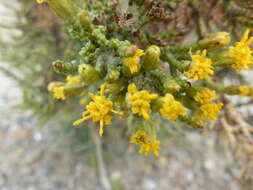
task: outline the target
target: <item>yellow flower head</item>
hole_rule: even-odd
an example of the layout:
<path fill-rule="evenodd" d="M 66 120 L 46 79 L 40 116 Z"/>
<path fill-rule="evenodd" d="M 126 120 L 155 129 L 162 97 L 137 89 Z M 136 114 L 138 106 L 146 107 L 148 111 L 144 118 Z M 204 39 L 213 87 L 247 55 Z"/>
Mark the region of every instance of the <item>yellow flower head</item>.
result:
<path fill-rule="evenodd" d="M 147 155 L 151 152 L 152 152 L 156 155 L 154 156 L 159 156 L 160 142 L 159 140 L 154 140 L 150 142 L 150 143 L 142 145 L 139 151 L 141 153 L 145 153 L 143 154 Z"/>
<path fill-rule="evenodd" d="M 186 115 L 186 111 L 182 104 L 178 101 L 177 102 L 171 94 L 166 94 L 164 98 L 163 99 L 164 102 L 162 107 L 159 111 L 164 118 L 170 119 L 174 121 L 177 120 L 179 115 Z"/>
<path fill-rule="evenodd" d="M 249 87 L 245 86 L 241 86 L 239 87 L 240 95 L 241 96 L 249 96 L 251 92 L 251 89 Z"/>
<path fill-rule="evenodd" d="M 74 76 L 68 75 L 66 79 L 67 80 L 67 84 L 71 84 L 69 85 L 73 84 L 77 84 L 81 82 L 81 80 L 79 76 Z"/>
<path fill-rule="evenodd" d="M 217 118 L 217 114 L 219 114 L 223 105 L 222 103 L 209 103 L 201 105 L 199 110 L 195 113 L 195 116 L 200 119 L 207 119 L 216 120 Z"/>
<path fill-rule="evenodd" d="M 65 100 L 66 98 L 65 92 L 64 91 L 64 87 L 62 86 L 58 87 L 54 87 L 52 90 L 54 99 L 55 98 L 56 99 L 60 99 Z"/>
<path fill-rule="evenodd" d="M 197 80 L 202 79 L 210 77 L 208 76 L 214 73 L 212 65 L 212 60 L 206 57 L 207 51 L 206 49 L 202 51 L 202 53 L 198 52 L 197 54 L 191 55 L 192 61 L 190 68 L 187 72 L 184 73 L 185 76 L 192 79 Z"/>
<path fill-rule="evenodd" d="M 152 152 L 157 156 L 159 156 L 159 151 L 158 153 L 160 146 L 160 141 L 152 138 L 143 130 L 137 130 L 133 136 L 131 138 L 130 142 L 135 144 L 140 145 L 140 149 L 139 152 L 144 154 L 147 155 L 151 152 Z"/>
<path fill-rule="evenodd" d="M 73 123 L 74 126 L 78 125 L 86 120 L 91 119 L 94 121 L 92 122 L 100 122 L 100 128 L 99 133 L 101 137 L 103 134 L 103 130 L 104 124 L 109 125 L 107 124 L 111 124 L 112 117 L 112 113 L 121 114 L 123 113 L 119 112 L 118 112 L 114 110 L 113 109 L 113 103 L 104 96 L 105 86 L 106 85 L 101 85 L 100 94 L 101 95 L 96 95 L 92 94 L 91 97 L 91 98 L 93 101 L 89 103 L 86 107 L 87 111 L 83 112 L 82 117 L 83 115 L 83 118 L 78 120 Z"/>
<path fill-rule="evenodd" d="M 249 46 L 253 43 L 253 37 L 249 38 L 250 29 L 247 29 L 244 34 L 244 35 L 241 40 L 242 41 L 236 42 L 235 46 L 231 46 L 229 49 L 229 53 L 230 57 L 234 60 L 234 64 L 231 67 L 238 71 L 242 70 L 244 68 L 245 70 L 249 70 L 248 64 L 249 65 L 253 65 L 253 58 L 252 53 L 253 55 L 253 50 L 251 50 Z"/>
<path fill-rule="evenodd" d="M 138 65 L 140 62 L 140 58 L 143 54 L 144 56 L 144 51 L 140 49 L 136 49 L 133 55 L 132 56 L 123 58 L 123 62 L 128 66 L 126 67 L 129 67 L 131 74 L 138 72 L 139 65 Z"/>
<path fill-rule="evenodd" d="M 139 130 L 135 132 L 135 134 L 131 137 L 130 142 L 133 143 L 134 143 L 138 145 L 143 145 L 151 142 L 152 138 L 151 140 L 150 136 L 148 136 L 144 130 Z"/>
<path fill-rule="evenodd" d="M 150 94 L 148 91 L 144 90 L 138 91 L 135 85 L 136 84 L 130 84 L 128 87 L 128 91 L 130 94 L 129 98 L 129 102 L 131 107 L 132 112 L 135 114 L 137 114 L 147 120 L 150 119 L 150 115 L 148 113 L 150 108 L 150 104 L 152 100 L 156 99 L 158 97 L 157 94 Z"/>
<path fill-rule="evenodd" d="M 41 4 L 42 3 L 47 2 L 47 0 L 37 0 L 37 3 Z"/>
<path fill-rule="evenodd" d="M 199 102 L 201 104 L 206 104 L 212 102 L 213 99 L 218 98 L 218 97 L 215 92 L 214 90 L 211 90 L 207 88 L 202 89 L 199 93 L 198 91 L 194 97 L 195 101 Z"/>

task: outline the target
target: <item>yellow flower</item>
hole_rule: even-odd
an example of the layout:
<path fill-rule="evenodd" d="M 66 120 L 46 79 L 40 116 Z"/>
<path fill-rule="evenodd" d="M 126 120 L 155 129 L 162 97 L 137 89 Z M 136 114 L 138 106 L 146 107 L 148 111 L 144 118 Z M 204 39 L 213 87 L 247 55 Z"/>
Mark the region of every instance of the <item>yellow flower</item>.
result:
<path fill-rule="evenodd" d="M 69 85 L 73 84 L 77 84 L 81 82 L 81 80 L 79 76 L 74 76 L 68 75 L 66 79 L 67 80 L 67 84 L 71 84 Z"/>
<path fill-rule="evenodd" d="M 66 98 L 65 92 L 64 91 L 64 87 L 62 86 L 58 87 L 54 87 L 52 90 L 54 99 L 55 98 L 56 99 L 60 99 L 65 100 Z"/>
<path fill-rule="evenodd" d="M 199 93 L 198 91 L 194 97 L 195 101 L 200 102 L 198 103 L 204 104 L 212 102 L 213 99 L 218 98 L 218 97 L 215 92 L 214 90 L 211 90 L 207 88 L 202 89 Z"/>
<path fill-rule="evenodd" d="M 143 54 L 144 56 L 144 51 L 140 49 L 136 49 L 133 56 L 123 58 L 123 62 L 128 66 L 126 67 L 129 67 L 131 74 L 138 72 L 139 65 L 138 65 L 140 62 L 140 58 Z"/>
<path fill-rule="evenodd" d="M 148 136 L 144 130 L 140 130 L 136 131 L 134 135 L 131 137 L 130 142 L 133 143 L 137 144 L 138 145 L 143 145 L 148 143 L 151 142 L 151 138 Z"/>
<path fill-rule="evenodd" d="M 151 152 L 152 152 L 156 155 L 154 156 L 159 156 L 160 142 L 159 140 L 154 140 L 150 142 L 150 143 L 142 145 L 139 151 L 141 153 L 145 153 L 143 154 L 147 155 Z"/>
<path fill-rule="evenodd" d="M 219 114 L 221 109 L 223 105 L 222 103 L 209 103 L 201 105 L 199 109 L 195 114 L 196 117 L 200 119 L 207 119 L 216 120 L 217 118 L 217 114 Z"/>
<path fill-rule="evenodd" d="M 241 86 L 239 87 L 240 95 L 241 96 L 246 96 L 250 95 L 251 89 L 249 87 L 245 86 Z"/>
<path fill-rule="evenodd" d="M 157 98 L 157 94 L 150 94 L 148 91 L 144 90 L 138 91 L 136 88 L 135 84 L 130 84 L 128 87 L 128 92 L 130 93 L 129 100 L 131 108 L 131 111 L 135 114 L 137 114 L 147 120 L 150 119 L 150 115 L 148 114 L 149 108 L 150 110 L 150 105 L 151 101 Z"/>
<path fill-rule="evenodd" d="M 151 152 L 152 152 L 156 155 L 154 156 L 159 156 L 159 152 L 158 152 L 160 148 L 160 141 L 158 140 L 153 139 L 143 130 L 137 130 L 133 136 L 131 138 L 130 142 L 135 144 L 140 145 L 140 149 L 139 152 L 144 154 L 147 155 Z"/>
<path fill-rule="evenodd" d="M 249 65 L 253 65 L 253 58 L 252 53 L 253 55 L 253 50 L 250 49 L 249 45 L 253 43 L 253 37 L 249 38 L 250 29 L 247 29 L 244 34 L 244 35 L 241 40 L 242 41 L 236 42 L 235 46 L 231 46 L 229 49 L 229 53 L 230 57 L 234 60 L 234 64 L 232 66 L 235 70 L 239 71 L 243 69 L 249 70 L 248 64 Z"/>
<path fill-rule="evenodd" d="M 37 3 L 41 4 L 42 3 L 47 2 L 47 0 L 37 0 Z"/>
<path fill-rule="evenodd" d="M 100 122 L 100 128 L 99 133 L 101 137 L 103 134 L 103 130 L 104 124 L 109 125 L 107 124 L 111 124 L 112 117 L 112 113 L 121 114 L 123 113 L 119 112 L 118 112 L 114 110 L 113 109 L 113 103 L 104 96 L 105 86 L 106 85 L 101 85 L 100 91 L 100 95 L 96 95 L 92 94 L 91 97 L 91 98 L 93 101 L 89 103 L 90 104 L 86 106 L 87 111 L 86 111 L 82 113 L 83 118 L 78 120 L 73 123 L 74 126 L 78 125 L 83 122 L 89 119 L 92 119 L 94 123 L 95 122 Z"/>
<path fill-rule="evenodd" d="M 192 79 L 197 80 L 202 79 L 210 77 L 208 76 L 214 73 L 212 65 L 212 63 L 211 59 L 207 58 L 206 57 L 207 51 L 206 49 L 201 52 L 203 53 L 198 52 L 197 54 L 191 55 L 192 61 L 190 68 L 187 72 L 184 73 L 185 76 Z"/>
<path fill-rule="evenodd" d="M 186 115 L 186 111 L 182 104 L 178 101 L 177 102 L 171 94 L 166 94 L 164 98 L 163 99 L 164 102 L 162 108 L 159 110 L 162 116 L 168 119 L 170 119 L 174 121 L 177 120 L 179 115 Z"/>

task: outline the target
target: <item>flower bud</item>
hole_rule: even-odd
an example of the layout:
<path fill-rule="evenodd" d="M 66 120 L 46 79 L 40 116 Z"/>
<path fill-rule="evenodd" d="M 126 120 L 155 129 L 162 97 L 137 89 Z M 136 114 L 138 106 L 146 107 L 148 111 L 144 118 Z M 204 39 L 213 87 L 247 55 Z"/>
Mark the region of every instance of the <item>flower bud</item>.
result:
<path fill-rule="evenodd" d="M 64 87 L 64 91 L 67 96 L 76 96 L 80 94 L 83 90 L 84 89 L 84 85 L 80 84 L 72 84 L 70 85 L 65 85 Z"/>
<path fill-rule="evenodd" d="M 125 87 L 124 82 L 120 80 L 116 80 L 118 81 L 114 81 L 106 84 L 106 92 L 110 94 L 116 94 L 120 93 L 123 88 Z"/>
<path fill-rule="evenodd" d="M 146 51 L 144 55 L 143 66 L 143 67 L 145 71 L 153 70 L 159 67 L 160 61 L 160 48 L 157 46 L 156 46 L 153 45 L 149 47 Z"/>
<path fill-rule="evenodd" d="M 132 56 L 133 56 L 138 48 L 136 45 L 131 45 L 127 47 L 126 48 L 124 53 L 125 55 L 124 54 L 125 57 Z"/>
<path fill-rule="evenodd" d="M 67 21 L 71 21 L 75 13 L 76 8 L 72 1 L 73 0 L 37 0 L 38 3 L 42 3 L 44 2 L 48 3 L 50 7 L 54 10 L 57 15 Z"/>
<path fill-rule="evenodd" d="M 201 49 L 207 49 L 208 51 L 217 49 L 222 47 L 226 45 L 230 42 L 230 37 L 229 33 L 225 32 L 217 32 L 215 33 L 211 33 L 207 35 L 204 39 L 199 41 L 198 44 L 198 45 L 200 48 Z"/>
<path fill-rule="evenodd" d="M 81 10 L 78 15 L 79 22 L 82 27 L 83 28 L 89 31 L 91 30 L 92 26 L 91 18 L 90 17 L 88 12 L 84 10 Z"/>
<path fill-rule="evenodd" d="M 163 86 L 166 92 L 173 93 L 179 91 L 181 88 L 181 86 L 174 80 L 170 78 L 166 78 L 163 83 Z"/>
<path fill-rule="evenodd" d="M 52 63 L 52 64 L 55 71 L 55 72 L 66 75 L 72 74 L 77 71 L 77 67 L 78 69 L 76 62 L 67 62 L 59 60 L 57 60 Z"/>
<path fill-rule="evenodd" d="M 111 81 L 119 79 L 120 73 L 121 72 L 115 69 L 109 69 L 107 75 L 107 79 Z"/>
<path fill-rule="evenodd" d="M 58 87 L 64 86 L 64 83 L 62 82 L 50 82 L 48 85 L 48 91 L 51 92 L 52 92 L 53 88 Z"/>
<path fill-rule="evenodd" d="M 79 75 L 80 75 L 84 82 L 91 83 L 96 82 L 100 80 L 100 76 L 98 71 L 95 68 L 88 64 L 80 64 L 78 69 Z"/>

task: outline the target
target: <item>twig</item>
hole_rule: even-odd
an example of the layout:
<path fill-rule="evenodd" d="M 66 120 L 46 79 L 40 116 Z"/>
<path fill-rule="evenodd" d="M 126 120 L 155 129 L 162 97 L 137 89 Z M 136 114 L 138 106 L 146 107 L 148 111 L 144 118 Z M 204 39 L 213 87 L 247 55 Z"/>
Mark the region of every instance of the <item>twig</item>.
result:
<path fill-rule="evenodd" d="M 100 137 L 98 135 L 97 131 L 95 131 L 95 127 L 94 126 L 90 126 L 90 130 L 92 139 L 95 146 L 97 162 L 98 166 L 98 170 L 100 177 L 100 182 L 104 190 L 112 190 L 111 186 L 110 181 L 108 178 L 107 172 L 104 161 L 103 157 L 102 144 Z M 91 125 L 93 125 L 92 123 Z"/>

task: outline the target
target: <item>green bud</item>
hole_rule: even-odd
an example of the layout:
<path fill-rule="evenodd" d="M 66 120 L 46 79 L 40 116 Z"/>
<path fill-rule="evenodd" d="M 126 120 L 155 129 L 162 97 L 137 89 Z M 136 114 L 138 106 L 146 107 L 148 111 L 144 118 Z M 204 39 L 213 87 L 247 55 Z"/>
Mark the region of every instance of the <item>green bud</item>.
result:
<path fill-rule="evenodd" d="M 76 96 L 80 94 L 84 89 L 84 85 L 80 83 L 81 84 L 77 84 L 65 85 L 64 87 L 64 91 L 67 96 Z"/>
<path fill-rule="evenodd" d="M 124 57 L 126 57 L 133 56 L 136 51 L 138 48 L 136 45 L 131 45 L 125 48 Z"/>
<path fill-rule="evenodd" d="M 215 33 L 211 33 L 207 35 L 204 39 L 199 41 L 198 44 L 198 45 L 200 48 L 201 49 L 206 49 L 210 51 L 213 50 L 220 48 L 226 45 L 230 42 L 230 34 L 226 32 L 217 32 Z"/>
<path fill-rule="evenodd" d="M 61 82 L 50 82 L 48 85 L 48 91 L 51 92 L 52 92 L 53 88 L 58 87 L 64 86 L 65 83 Z"/>
<path fill-rule="evenodd" d="M 118 81 L 114 81 L 106 84 L 106 92 L 110 94 L 117 94 L 121 92 L 124 88 L 125 86 L 124 82 L 120 80 L 116 80 Z"/>
<path fill-rule="evenodd" d="M 73 18 L 75 14 L 76 8 L 72 0 L 36 0 L 45 2 L 44 1 L 48 3 L 50 7 L 54 10 L 57 15 L 62 18 L 66 21 L 71 21 Z"/>
<path fill-rule="evenodd" d="M 96 82 L 100 80 L 100 76 L 98 71 L 95 68 L 88 64 L 80 64 L 78 70 L 78 72 L 84 82 L 91 83 Z"/>
<path fill-rule="evenodd" d="M 111 81 L 119 79 L 120 75 L 120 71 L 115 69 L 109 69 L 107 75 L 107 79 Z"/>
<path fill-rule="evenodd" d="M 236 95 L 240 94 L 240 90 L 238 86 L 229 86 L 225 87 L 222 91 L 224 93 L 230 95 Z"/>
<path fill-rule="evenodd" d="M 153 112 L 158 112 L 163 105 L 164 104 L 163 97 L 157 97 L 159 98 L 155 99 L 151 105 L 151 108 Z"/>
<path fill-rule="evenodd" d="M 178 91 L 182 88 L 181 87 L 176 81 L 171 78 L 166 78 L 163 83 L 163 86 L 166 92 L 173 93 Z"/>
<path fill-rule="evenodd" d="M 143 61 L 143 66 L 144 70 L 149 71 L 149 70 L 153 70 L 159 67 L 160 61 L 160 48 L 157 46 L 151 45 L 153 46 L 151 46 L 146 50 Z"/>
<path fill-rule="evenodd" d="M 71 62 L 72 63 L 59 60 L 57 60 L 52 63 L 52 64 L 55 71 L 55 72 L 66 75 L 72 74 L 77 71 L 77 65 L 75 61 Z"/>
<path fill-rule="evenodd" d="M 88 31 L 90 31 L 92 28 L 92 22 L 88 12 L 85 10 L 81 10 L 78 15 L 79 22 L 82 27 L 83 28 Z"/>
<path fill-rule="evenodd" d="M 213 62 L 213 66 L 218 67 L 230 66 L 234 64 L 234 60 L 231 57 L 228 50 L 224 50 L 226 51 L 222 51 L 217 53 L 212 56 L 211 57 L 211 58 Z"/>

